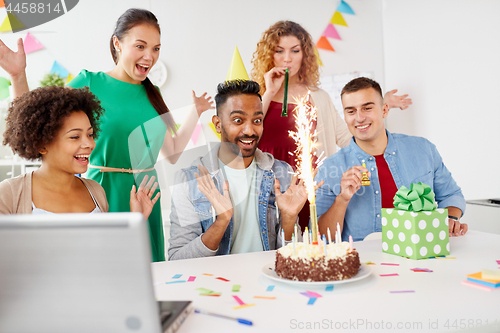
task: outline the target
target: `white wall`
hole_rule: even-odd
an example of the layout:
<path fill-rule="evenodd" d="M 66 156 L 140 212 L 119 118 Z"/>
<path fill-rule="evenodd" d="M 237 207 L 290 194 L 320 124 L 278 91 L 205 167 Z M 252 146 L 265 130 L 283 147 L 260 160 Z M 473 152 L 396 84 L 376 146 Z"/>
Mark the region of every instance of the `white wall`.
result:
<path fill-rule="evenodd" d="M 463 190 L 466 199 L 474 199 L 500 197 L 500 178 L 497 171 L 500 165 L 500 132 L 498 128 L 500 121 L 500 106 L 498 99 L 500 88 L 500 0 L 419 0 L 383 0 L 383 23 L 386 85 L 400 88 L 411 94 L 414 103 L 409 112 L 392 112 L 387 121 L 390 130 L 425 137 L 436 144 L 446 164 Z"/>

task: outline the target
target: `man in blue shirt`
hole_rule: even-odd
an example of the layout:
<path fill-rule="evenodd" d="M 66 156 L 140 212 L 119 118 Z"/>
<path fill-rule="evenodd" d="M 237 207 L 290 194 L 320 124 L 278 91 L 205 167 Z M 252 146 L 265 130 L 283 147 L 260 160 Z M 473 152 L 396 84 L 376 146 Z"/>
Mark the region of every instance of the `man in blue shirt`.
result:
<path fill-rule="evenodd" d="M 391 133 L 385 129 L 383 119 L 388 115 L 388 106 L 383 101 L 381 88 L 377 82 L 366 78 L 357 78 L 348 83 L 342 90 L 341 95 L 345 119 L 349 129 L 353 136 L 350 145 L 326 159 L 320 168 L 316 178 L 318 182 L 324 179 L 325 183 L 316 193 L 316 200 L 320 233 L 326 234 L 327 228 L 335 232 L 338 221 L 344 242 L 351 234 L 355 241 L 363 240 L 369 233 L 381 231 L 381 208 L 393 208 L 393 198 L 398 188 L 404 185 L 408 188 L 414 183 L 423 182 L 433 189 L 439 207 L 448 209 L 449 217 L 448 221 L 450 236 L 464 235 L 468 229 L 467 224 L 459 223 L 465 209 L 465 201 L 460 188 L 455 182 L 434 145 L 424 138 Z M 367 172 L 371 182 L 370 186 L 361 186 L 362 172 Z"/>

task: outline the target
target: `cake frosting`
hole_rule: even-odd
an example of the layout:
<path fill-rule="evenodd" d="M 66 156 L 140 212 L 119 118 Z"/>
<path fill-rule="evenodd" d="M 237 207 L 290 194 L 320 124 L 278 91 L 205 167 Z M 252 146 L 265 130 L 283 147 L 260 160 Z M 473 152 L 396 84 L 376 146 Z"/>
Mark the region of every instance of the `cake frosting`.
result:
<path fill-rule="evenodd" d="M 360 266 L 359 255 L 355 249 L 351 250 L 348 242 L 332 243 L 327 245 L 326 257 L 325 254 L 324 245 L 312 245 L 299 242 L 295 242 L 295 255 L 293 243 L 290 243 L 276 251 L 276 255 L 275 270 L 277 275 L 286 279 L 311 282 L 314 281 L 333 281 L 347 279 L 351 278 L 357 274 Z"/>

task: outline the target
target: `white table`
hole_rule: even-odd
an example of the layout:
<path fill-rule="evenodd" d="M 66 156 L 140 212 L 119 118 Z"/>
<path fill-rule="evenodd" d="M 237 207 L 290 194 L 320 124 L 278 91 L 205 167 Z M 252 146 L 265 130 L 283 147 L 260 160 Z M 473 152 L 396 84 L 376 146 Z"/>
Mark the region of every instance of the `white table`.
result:
<path fill-rule="evenodd" d="M 438 259 L 414 260 L 383 253 L 380 239 L 354 243 L 362 263 L 370 261 L 377 265 L 369 265 L 372 275 L 357 282 L 335 285 L 334 290 L 327 293 L 324 286 L 308 288 L 276 282 L 262 274 L 262 267 L 274 261 L 275 251 L 165 262 L 151 264 L 157 300 L 193 300 L 194 307 L 234 317 L 239 317 L 253 321 L 254 326 L 246 326 L 233 321 L 192 313 L 180 328 L 178 332 L 263 332 L 304 331 L 333 331 L 346 330 L 386 332 L 391 325 L 392 331 L 445 332 L 465 328 L 470 331 L 500 332 L 500 290 L 486 291 L 463 285 L 466 275 L 486 269 L 499 269 L 496 260 L 500 260 L 500 235 L 471 231 L 464 236 L 450 239 L 450 256 L 457 259 Z M 299 293 L 308 290 L 316 292 L 324 296 L 317 299 L 314 305 L 307 305 L 308 298 Z M 222 293 L 220 297 L 200 296 L 196 289 L 201 287 Z M 236 310 L 232 308 L 238 305 L 232 295 L 237 295 L 246 303 L 255 303 L 255 306 Z M 197 276 L 194 282 L 166 284 L 176 274 L 183 274 L 178 280 L 187 280 L 189 276 Z M 410 268 L 429 268 L 433 273 L 413 272 Z M 257 299 L 253 296 L 275 296 L 275 300 Z M 414 290 L 414 293 L 389 293 L 397 290 Z M 234 284 L 242 285 L 239 292 L 231 292 Z M 399 273 L 399 276 L 383 277 L 379 274 Z M 269 285 L 276 285 L 273 292 L 266 291 Z M 400 266 L 387 266 L 380 263 L 396 263 Z M 227 282 L 215 278 L 222 277 L 231 281 Z M 498 327 L 492 327 L 495 320 Z M 209 277 L 203 273 L 214 274 Z M 489 327 L 484 327 L 488 320 Z"/>

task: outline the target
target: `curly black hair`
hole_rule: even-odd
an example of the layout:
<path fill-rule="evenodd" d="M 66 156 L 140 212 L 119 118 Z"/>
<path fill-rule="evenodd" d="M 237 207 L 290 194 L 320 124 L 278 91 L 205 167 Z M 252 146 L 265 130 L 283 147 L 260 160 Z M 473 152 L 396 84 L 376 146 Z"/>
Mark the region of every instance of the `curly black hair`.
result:
<path fill-rule="evenodd" d="M 15 99 L 11 104 L 6 121 L 3 144 L 11 147 L 14 153 L 29 160 L 41 159 L 40 150 L 52 142 L 62 126 L 64 118 L 76 111 L 83 111 L 88 117 L 96 139 L 100 130 L 99 125 L 99 119 L 104 111 L 97 97 L 89 91 L 88 87 L 73 89 L 68 87 L 52 86 L 47 86 L 30 91 Z"/>

